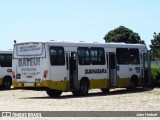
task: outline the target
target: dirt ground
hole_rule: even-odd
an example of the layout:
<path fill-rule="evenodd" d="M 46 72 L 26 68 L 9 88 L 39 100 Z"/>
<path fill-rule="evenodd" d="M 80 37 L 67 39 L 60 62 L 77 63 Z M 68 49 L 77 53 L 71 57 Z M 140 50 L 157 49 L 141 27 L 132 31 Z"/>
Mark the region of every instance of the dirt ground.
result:
<path fill-rule="evenodd" d="M 71 94 L 73 93 L 68 92 L 64 93 L 58 98 L 49 98 L 45 91 L 41 91 L 21 90 L 13 90 L 15 89 L 7 90 L 1 90 L 0 93 L 0 111 L 160 111 L 160 91 L 159 87 L 154 89 L 149 89 L 145 90 L 139 89 L 135 92 L 134 93 L 128 92 L 124 89 L 115 89 L 111 90 L 109 94 L 102 94 L 100 90 L 96 89 L 97 90 L 91 90 L 89 91 L 89 95 L 85 97 L 76 97 Z M 135 118 L 129 118 L 132 119 L 137 119 Z M 70 118 L 65 118 L 68 119 Z M 97 118 L 92 118 L 95 119 Z M 116 119 L 118 118 L 113 118 Z"/>

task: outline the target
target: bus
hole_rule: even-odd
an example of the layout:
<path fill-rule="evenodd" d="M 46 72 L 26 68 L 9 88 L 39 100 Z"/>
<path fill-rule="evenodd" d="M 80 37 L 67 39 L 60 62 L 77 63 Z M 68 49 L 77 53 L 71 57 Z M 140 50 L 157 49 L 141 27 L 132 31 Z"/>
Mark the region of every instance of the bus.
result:
<path fill-rule="evenodd" d="M 51 97 L 56 97 L 60 96 L 64 92 L 71 92 L 75 95 L 80 95 L 84 96 L 87 95 L 90 89 L 101 89 L 101 92 L 108 93 L 110 89 L 115 88 L 125 88 L 128 90 L 134 90 L 138 87 L 143 87 L 150 83 L 150 55 L 147 49 L 146 45 L 140 44 L 111 43 L 89 43 L 79 42 L 75 43 L 71 42 L 45 41 L 47 42 L 22 42 L 14 44 L 13 55 L 13 73 L 13 87 L 19 89 L 41 90 L 45 90 L 47 94 Z"/>
<path fill-rule="evenodd" d="M 12 52 L 11 50 L 5 51 L 0 50 L 0 88 L 5 89 L 10 89 L 12 84 Z"/>

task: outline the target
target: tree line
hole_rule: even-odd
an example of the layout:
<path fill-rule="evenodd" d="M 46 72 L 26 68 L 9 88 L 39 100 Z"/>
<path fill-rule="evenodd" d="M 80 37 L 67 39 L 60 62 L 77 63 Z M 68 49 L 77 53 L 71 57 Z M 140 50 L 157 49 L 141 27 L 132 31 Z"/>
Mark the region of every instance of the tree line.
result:
<path fill-rule="evenodd" d="M 104 39 L 106 43 L 113 42 L 119 43 L 121 42 L 125 43 L 138 44 L 145 44 L 145 41 L 140 38 L 139 34 L 135 32 L 130 29 L 123 26 L 119 26 L 119 27 L 114 29 L 114 30 L 109 31 L 104 37 L 103 39 Z M 151 58 L 153 60 L 160 60 L 160 33 L 158 33 L 158 34 L 154 32 L 153 37 L 153 39 L 151 39 L 151 45 L 148 46 L 150 46 Z"/>

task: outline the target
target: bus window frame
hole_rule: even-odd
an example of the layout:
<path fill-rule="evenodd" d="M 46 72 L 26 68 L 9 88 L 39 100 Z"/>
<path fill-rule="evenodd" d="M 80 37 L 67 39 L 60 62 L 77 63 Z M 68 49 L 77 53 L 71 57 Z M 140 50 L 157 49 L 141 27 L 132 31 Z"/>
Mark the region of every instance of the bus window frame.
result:
<path fill-rule="evenodd" d="M 106 64 L 105 55 L 105 51 L 103 47 L 91 47 L 90 50 L 90 56 L 91 64 L 94 65 L 105 65 Z M 101 59 L 101 57 L 102 57 L 102 61 L 101 62 L 98 60 L 94 61 L 93 63 L 92 59 L 93 60 L 92 52 L 91 54 L 92 50 L 96 50 L 97 52 L 96 60 L 97 59 Z M 103 55 L 104 56 L 99 56 L 100 53 L 99 52 L 100 50 L 103 51 Z"/>
<path fill-rule="evenodd" d="M 140 63 L 140 52 L 138 48 L 131 48 L 129 49 L 130 59 L 130 64 L 133 65 L 139 65 Z M 132 62 L 131 55 L 131 50 L 137 50 L 138 52 L 138 54 L 136 54 L 138 57 L 138 62 L 134 63 Z M 133 51 L 133 53 L 134 53 L 134 52 Z"/>
<path fill-rule="evenodd" d="M 116 48 L 116 58 L 117 64 L 122 65 L 129 65 L 130 63 L 130 58 L 129 49 L 128 48 Z M 120 63 L 120 59 L 119 59 L 121 55 L 121 58 L 127 58 L 126 57 L 122 57 L 122 54 L 118 55 L 120 54 L 118 53 L 124 53 L 124 51 L 122 52 L 122 49 L 126 49 L 128 52 L 127 59 L 128 57 L 127 63 L 122 63 L 123 60 L 124 61 L 124 59 L 122 60 L 121 61 Z M 121 51 L 119 50 L 121 49 Z"/>
<path fill-rule="evenodd" d="M 91 64 L 90 50 L 89 47 L 78 47 L 77 52 L 78 53 L 78 63 L 79 63 L 79 65 L 90 65 Z M 89 61 L 86 60 L 88 58 L 85 56 L 85 63 L 84 64 L 80 63 L 80 59 L 82 56 L 79 55 L 79 51 L 81 49 L 81 50 L 88 50 L 89 53 L 89 56 L 88 56 L 89 58 L 88 57 Z M 85 52 L 86 52 L 86 51 Z M 85 54 L 86 55 L 86 54 Z M 83 57 L 84 57 L 84 56 Z M 88 62 L 88 63 L 87 63 Z"/>
<path fill-rule="evenodd" d="M 13 57 L 12 53 L 1 53 L 0 56 L 3 55 L 5 56 L 4 60 L 1 60 L 0 58 L 0 66 L 3 67 L 12 67 L 12 55 Z M 6 59 L 7 55 L 11 57 L 11 59 L 9 60 Z M 2 65 L 2 63 L 3 63 L 3 64 Z M 8 64 L 9 63 L 11 64 Z"/>
<path fill-rule="evenodd" d="M 66 61 L 65 60 L 65 54 L 64 47 L 60 46 L 50 46 L 49 49 L 49 53 L 50 65 L 53 66 L 65 66 Z M 53 64 L 51 60 L 51 51 L 50 50 L 54 48 L 61 48 L 62 52 L 63 50 L 62 63 L 61 61 L 62 64 L 55 63 Z M 62 59 L 60 58 L 59 58 L 60 61 Z M 57 60 L 58 60 L 58 59 L 57 59 Z"/>

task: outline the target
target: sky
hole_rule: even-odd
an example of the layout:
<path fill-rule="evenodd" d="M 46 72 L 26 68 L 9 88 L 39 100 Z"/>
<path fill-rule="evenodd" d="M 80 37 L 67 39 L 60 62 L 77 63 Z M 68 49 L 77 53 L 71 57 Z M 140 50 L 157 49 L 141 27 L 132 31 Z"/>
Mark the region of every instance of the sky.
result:
<path fill-rule="evenodd" d="M 81 41 L 90 42 L 98 42 L 105 43 L 103 38 L 109 31 L 114 29 L 122 25 L 130 29 L 139 34 L 142 40 L 144 40 L 148 47 L 152 43 L 150 43 L 153 38 L 153 32 L 160 33 L 160 0 L 0 0 L 0 50 L 4 50 L 13 49 L 13 41 L 15 40 L 18 42 L 24 41 L 39 40 L 43 41 L 50 40 L 55 40 L 77 42 Z"/>

